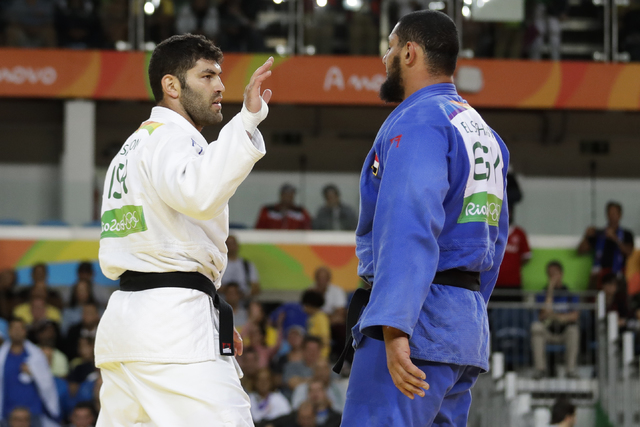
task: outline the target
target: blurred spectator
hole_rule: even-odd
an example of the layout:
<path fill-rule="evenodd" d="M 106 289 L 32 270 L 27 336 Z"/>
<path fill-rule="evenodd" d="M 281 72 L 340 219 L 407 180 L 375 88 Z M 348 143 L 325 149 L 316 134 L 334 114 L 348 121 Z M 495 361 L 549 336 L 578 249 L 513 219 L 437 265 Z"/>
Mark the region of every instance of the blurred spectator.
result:
<path fill-rule="evenodd" d="M 71 361 L 70 365 L 71 369 L 67 378 L 69 386 L 69 392 L 72 397 L 76 396 L 78 390 L 80 386 L 88 377 L 92 373 L 96 370 L 94 359 L 94 338 L 88 337 L 80 337 L 78 344 L 78 351 L 79 357 Z"/>
<path fill-rule="evenodd" d="M 563 282 L 563 266 L 557 261 L 550 261 L 547 266 L 548 283 L 544 293 L 536 296 L 536 302 L 545 304 L 539 312 L 539 320 L 531 325 L 533 357 L 536 371 L 535 378 L 541 378 L 547 375 L 546 352 L 546 344 L 565 344 L 565 360 L 568 377 L 573 378 L 577 377 L 576 368 L 579 347 L 580 333 L 578 325 L 579 311 L 570 306 L 579 302 L 578 296 L 572 294 Z"/>
<path fill-rule="evenodd" d="M 79 49 L 98 48 L 102 48 L 102 31 L 98 13 L 96 6 L 98 3 L 91 0 L 59 0 L 56 12 L 56 26 L 58 46 L 68 48 Z"/>
<path fill-rule="evenodd" d="M 24 407 L 15 407 L 8 417 L 8 423 L 6 424 L 7 427 L 31 427 L 32 425 L 31 414 L 28 408 Z M 2 423 L 3 427 L 6 425 Z"/>
<path fill-rule="evenodd" d="M 88 261 L 84 261 L 79 263 L 77 270 L 77 282 L 83 281 L 87 281 L 90 286 L 89 292 L 91 296 L 91 300 L 95 302 L 100 307 L 105 307 L 108 301 L 112 291 L 113 290 L 103 286 L 97 286 L 94 282 L 94 270 L 93 263 Z M 73 291 L 68 299 L 71 305 L 73 302 Z M 82 301 L 76 301 L 81 305 Z"/>
<path fill-rule="evenodd" d="M 29 340 L 36 344 L 47 354 L 44 348 L 52 348 L 52 357 L 49 364 L 52 372 L 54 376 L 63 377 L 67 377 L 69 370 L 69 364 L 66 355 L 58 349 L 61 339 L 58 326 L 55 322 L 47 321 L 39 326 L 36 330 L 31 331 L 28 336 Z"/>
<path fill-rule="evenodd" d="M 238 284 L 242 293 L 242 299 L 252 296 L 257 296 L 260 292 L 260 287 L 258 271 L 252 262 L 244 258 L 239 256 L 239 250 L 240 246 L 235 236 L 231 235 L 226 240 L 228 263 L 221 280 L 222 287 L 231 282 L 234 282 Z"/>
<path fill-rule="evenodd" d="M 293 326 L 301 326 L 306 332 L 307 320 L 308 317 L 302 308 L 301 304 L 298 302 L 288 302 L 282 304 L 273 311 L 270 315 L 270 320 L 274 323 L 276 323 L 278 318 L 284 313 L 283 330 L 288 330 Z"/>
<path fill-rule="evenodd" d="M 0 271 L 0 318 L 8 319 L 12 315 L 13 309 L 16 304 L 16 299 L 14 295 L 14 291 L 17 280 L 17 276 L 15 270 L 11 269 L 7 269 Z"/>
<path fill-rule="evenodd" d="M 102 380 L 100 370 L 96 369 L 86 378 L 80 386 L 74 400 L 74 406 L 79 402 L 92 402 L 97 411 L 99 412 L 100 405 L 99 400 L 99 392 L 102 385 Z"/>
<path fill-rule="evenodd" d="M 129 38 L 128 32 L 129 20 L 129 0 L 104 0 L 102 7 L 101 20 L 105 38 L 104 43 L 106 49 L 114 49 L 118 41 L 126 42 Z"/>
<path fill-rule="evenodd" d="M 219 291 L 227 303 L 231 306 L 233 310 L 234 326 L 240 330 L 248 322 L 248 312 L 241 303 L 242 295 L 238 283 L 234 282 L 229 282 Z"/>
<path fill-rule="evenodd" d="M 45 354 L 54 378 L 55 386 L 58 394 L 60 411 L 62 420 L 66 420 L 73 408 L 73 401 L 70 395 L 68 384 L 65 378 L 68 374 L 68 363 L 66 357 L 58 350 L 46 345 L 40 345 L 41 350 Z M 56 360 L 58 357 L 62 357 L 66 368 L 63 376 L 56 372 Z"/>
<path fill-rule="evenodd" d="M 315 280 L 314 284 L 310 289 L 315 291 L 323 295 L 325 302 L 321 309 L 328 316 L 330 325 L 330 347 L 329 351 L 332 356 L 339 356 L 343 349 L 346 337 L 346 316 L 347 296 L 345 291 L 341 288 L 331 283 L 331 271 L 325 267 L 319 267 L 314 274 Z"/>
<path fill-rule="evenodd" d="M 287 229 L 291 230 L 302 229 L 311 229 L 311 219 L 305 208 L 294 204 L 296 188 L 289 184 L 284 184 L 280 189 L 280 200 L 278 204 L 264 206 L 261 210 L 255 228 L 260 229 Z"/>
<path fill-rule="evenodd" d="M 291 413 L 291 407 L 285 396 L 280 392 L 275 390 L 273 386 L 272 375 L 269 369 L 262 368 L 257 372 L 255 391 L 249 395 L 251 403 L 251 413 L 254 421 L 258 426 L 263 425 L 279 417 L 287 415 Z"/>
<path fill-rule="evenodd" d="M 220 31 L 218 39 L 220 48 L 225 52 L 260 52 L 264 51 L 264 43 L 261 35 L 256 29 L 255 23 L 257 7 L 246 0 L 222 0 L 219 6 L 220 22 Z"/>
<path fill-rule="evenodd" d="M 537 0 L 537 4 L 534 13 L 534 23 L 535 35 L 530 47 L 530 58 L 536 60 L 541 60 L 545 36 L 548 36 L 550 52 L 550 58 L 555 61 L 559 61 L 561 56 L 561 21 L 565 19 L 568 9 L 568 0 Z"/>
<path fill-rule="evenodd" d="M 37 48 L 42 47 L 56 47 L 56 36 L 54 26 L 54 19 L 55 13 L 53 0 L 13 0 L 6 12 L 8 24 L 5 31 L 6 35 L 6 42 L 8 46 Z"/>
<path fill-rule="evenodd" d="M 244 375 L 241 379 L 241 384 L 246 393 L 250 393 L 256 390 L 257 374 L 260 369 L 258 361 L 259 360 L 258 355 L 250 346 L 244 349 L 243 354 L 237 358 L 239 364 L 244 374 Z"/>
<path fill-rule="evenodd" d="M 243 328 L 243 333 L 249 338 L 250 346 L 258 355 L 258 366 L 261 368 L 265 368 L 269 367 L 271 360 L 278 352 L 282 339 L 282 334 L 278 331 L 278 338 L 275 345 L 268 345 L 265 340 L 265 330 L 259 325 L 251 324 L 247 324 L 247 327 Z"/>
<path fill-rule="evenodd" d="M 342 413 L 346 400 L 346 389 L 340 386 L 337 382 L 332 379 L 332 370 L 327 360 L 319 360 L 315 366 L 311 382 L 302 383 L 296 387 L 292 395 L 291 401 L 293 409 L 297 409 L 302 403 L 310 398 L 311 390 L 311 385 L 313 381 L 320 383 L 324 390 L 326 396 L 331 403 L 331 408 L 337 412 Z"/>
<path fill-rule="evenodd" d="M 303 309 L 308 316 L 307 325 L 307 334 L 320 338 L 322 342 L 321 356 L 326 359 L 329 356 L 331 348 L 331 329 L 329 317 L 322 310 L 324 303 L 324 297 L 318 292 L 314 290 L 307 290 L 302 294 L 301 302 Z"/>
<path fill-rule="evenodd" d="M 313 404 L 309 401 L 304 401 L 295 413 L 277 419 L 267 425 L 266 427 L 319 427 L 316 421 L 316 412 Z"/>
<path fill-rule="evenodd" d="M 331 402 L 327 396 L 326 390 L 324 384 L 319 380 L 310 380 L 308 387 L 308 391 L 309 401 L 313 404 L 316 415 L 316 425 L 322 427 L 340 427 L 341 419 L 341 415 L 332 408 Z"/>
<path fill-rule="evenodd" d="M 510 225 L 507 243 L 504 256 L 495 287 L 497 289 L 501 289 L 522 290 L 522 280 L 521 271 L 523 267 L 531 258 L 532 254 L 528 241 L 526 232 L 520 227 L 513 223 L 513 217 L 509 216 L 509 221 Z M 518 296 L 492 295 L 491 301 L 520 301 L 522 297 Z"/>
<path fill-rule="evenodd" d="M 82 321 L 70 327 L 65 341 L 64 350 L 69 360 L 71 361 L 78 356 L 78 347 L 80 338 L 88 338 L 95 339 L 97 328 L 100 318 L 97 306 L 93 303 L 87 303 L 83 305 Z"/>
<path fill-rule="evenodd" d="M 606 205 L 607 224 L 607 228 L 598 230 L 592 226 L 587 229 L 583 238 L 579 245 L 578 250 L 578 254 L 585 254 L 593 251 L 594 258 L 591 279 L 591 288 L 601 289 L 601 278 L 609 272 L 622 277 L 625 270 L 627 258 L 632 254 L 634 247 L 634 237 L 630 230 L 624 229 L 620 226 L 620 221 L 622 217 L 622 207 L 619 203 L 611 201 Z"/>
<path fill-rule="evenodd" d="M 515 206 L 521 202 L 523 198 L 523 194 L 516 175 L 511 164 L 510 163 L 507 175 L 507 197 L 510 220 L 511 218 L 515 219 Z"/>
<path fill-rule="evenodd" d="M 290 362 L 298 362 L 302 360 L 303 356 L 303 343 L 306 332 L 304 327 L 294 325 L 287 329 L 285 343 L 281 347 L 280 355 L 274 364 L 273 369 L 275 373 L 282 374 L 286 364 Z"/>
<path fill-rule="evenodd" d="M 326 204 L 319 208 L 316 216 L 313 221 L 313 228 L 319 230 L 355 230 L 357 225 L 357 218 L 355 212 L 350 206 L 343 204 L 340 200 L 340 194 L 338 189 L 334 184 L 329 184 L 323 188 L 322 192 Z"/>
<path fill-rule="evenodd" d="M 559 397 L 555 402 L 551 410 L 551 422 L 552 426 L 563 427 L 574 427 L 576 420 L 576 406 L 571 403 L 567 398 Z"/>
<path fill-rule="evenodd" d="M 74 408 L 70 418 L 71 424 L 67 427 L 90 427 L 94 426 L 97 418 L 97 414 L 95 408 L 91 402 L 79 402 Z"/>
<path fill-rule="evenodd" d="M 335 326 L 343 327 L 345 325 L 347 300 L 346 293 L 341 287 L 331 283 L 332 275 L 330 270 L 323 266 L 316 269 L 314 276 L 315 281 L 311 289 L 323 295 L 324 299 L 324 304 L 321 310 L 328 315 L 332 326 L 332 335 Z"/>
<path fill-rule="evenodd" d="M 209 0 L 191 0 L 179 8 L 176 20 L 176 29 L 178 34 L 184 34 L 188 33 L 195 34 L 201 34 L 212 40 L 217 40 L 220 29 L 220 21 L 217 7 Z"/>
<path fill-rule="evenodd" d="M 317 364 L 320 359 L 322 346 L 322 342 L 320 338 L 312 336 L 306 336 L 303 343 L 303 351 L 302 360 L 298 361 L 293 361 L 286 364 L 284 368 L 283 380 L 286 387 L 292 391 L 300 384 L 309 380 L 313 375 L 313 367 Z"/>
<path fill-rule="evenodd" d="M 48 304 L 43 296 L 45 294 L 38 289 L 32 289 L 32 297 L 29 302 L 18 305 L 14 310 L 13 315 L 22 319 L 32 328 L 37 328 L 40 324 L 49 320 L 60 324 L 61 320 L 61 314 L 58 308 Z"/>
<path fill-rule="evenodd" d="M 84 278 L 79 280 L 71 289 L 70 300 L 68 305 L 64 309 L 62 315 L 62 322 L 61 329 L 62 333 L 66 335 L 71 326 L 81 322 L 83 309 L 84 304 L 91 303 L 97 305 L 97 303 L 92 290 L 92 285 L 90 281 Z"/>
<path fill-rule="evenodd" d="M 605 295 L 605 299 L 606 313 L 617 311 L 618 317 L 618 324 L 620 328 L 624 327 L 627 321 L 631 316 L 629 309 L 629 300 L 623 286 L 621 286 L 620 281 L 615 274 L 609 273 L 602 277 L 602 289 Z"/>
<path fill-rule="evenodd" d="M 246 348 L 252 346 L 251 338 L 251 334 L 256 327 L 264 333 L 264 342 L 269 347 L 273 347 L 280 340 L 278 328 L 272 326 L 271 321 L 266 318 L 262 304 L 257 301 L 252 301 L 249 303 L 248 310 L 249 314 L 247 323 L 244 326 L 240 332 Z M 282 324 L 282 318 L 277 318 L 273 323 L 277 326 Z"/>
<path fill-rule="evenodd" d="M 47 304 L 51 305 L 62 311 L 64 305 L 63 300 L 59 292 L 53 289 L 49 288 L 48 279 L 48 268 L 46 264 L 42 263 L 39 263 L 32 266 L 31 275 L 32 283 L 30 287 L 21 287 L 16 290 L 16 295 L 19 303 L 24 303 L 29 301 L 34 296 L 46 298 Z"/>
<path fill-rule="evenodd" d="M 27 407 L 31 415 L 46 420 L 57 419 L 60 413 L 57 393 L 53 377 L 49 368 L 46 356 L 37 346 L 26 339 L 27 329 L 23 320 L 13 317 L 10 322 L 9 340 L 0 347 L 0 370 L 3 374 L 0 386 L 0 419 L 9 414 L 17 407 Z"/>

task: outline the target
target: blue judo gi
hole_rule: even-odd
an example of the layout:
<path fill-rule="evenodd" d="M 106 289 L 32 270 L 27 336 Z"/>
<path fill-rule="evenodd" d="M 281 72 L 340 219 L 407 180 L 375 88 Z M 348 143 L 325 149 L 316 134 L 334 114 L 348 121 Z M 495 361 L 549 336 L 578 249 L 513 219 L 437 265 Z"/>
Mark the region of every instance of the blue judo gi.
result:
<path fill-rule="evenodd" d="M 457 93 L 454 85 L 445 83 L 428 86 L 412 94 L 393 111 L 380 129 L 362 170 L 360 185 L 360 216 L 356 236 L 359 275 L 373 285 L 369 302 L 353 330 L 355 352 L 342 425 L 348 427 L 466 426 L 471 399 L 470 390 L 480 373 L 488 371 L 489 331 L 486 306 L 496 281 L 508 234 L 508 217 L 506 197 L 506 181 L 509 153 L 501 139 Z M 385 349 L 381 329 L 385 324 L 408 333 L 412 360 L 423 371 L 430 386 L 424 398 L 409 399 L 396 388 L 387 369 Z M 435 273 L 450 269 L 480 272 L 480 292 L 432 283 Z"/>

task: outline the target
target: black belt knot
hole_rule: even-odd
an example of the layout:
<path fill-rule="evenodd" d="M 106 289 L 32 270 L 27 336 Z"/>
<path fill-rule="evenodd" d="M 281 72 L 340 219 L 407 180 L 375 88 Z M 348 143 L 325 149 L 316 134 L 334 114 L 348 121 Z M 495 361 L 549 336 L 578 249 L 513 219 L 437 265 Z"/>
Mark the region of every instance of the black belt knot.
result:
<path fill-rule="evenodd" d="M 214 306 L 219 310 L 219 344 L 220 354 L 224 356 L 233 356 L 235 352 L 233 337 L 234 330 L 233 317 L 233 310 L 231 306 L 219 296 L 214 285 L 207 277 L 200 273 L 196 272 L 173 272 L 149 273 L 129 271 L 125 271 L 120 278 L 120 290 L 130 292 L 140 291 L 159 288 L 184 288 L 197 290 L 206 294 L 212 298 Z"/>

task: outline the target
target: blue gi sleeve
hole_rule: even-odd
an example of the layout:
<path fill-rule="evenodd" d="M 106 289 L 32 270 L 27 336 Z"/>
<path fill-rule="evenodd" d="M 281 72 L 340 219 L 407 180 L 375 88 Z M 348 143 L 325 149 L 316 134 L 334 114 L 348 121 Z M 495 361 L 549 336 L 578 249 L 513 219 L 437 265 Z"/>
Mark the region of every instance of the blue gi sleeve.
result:
<path fill-rule="evenodd" d="M 413 115 L 405 120 L 400 120 L 386 133 L 394 138 L 380 141 L 379 149 L 384 152 L 381 161 L 382 176 L 374 214 L 372 232 L 374 267 L 373 287 L 369 303 L 362 314 L 360 330 L 363 334 L 382 340 L 382 326 L 389 326 L 399 329 L 411 336 L 437 269 L 439 254 L 438 239 L 445 220 L 444 200 L 449 188 L 448 175 L 448 163 L 449 141 L 456 141 L 450 127 L 422 123 Z"/>
<path fill-rule="evenodd" d="M 502 207 L 497 234 L 497 238 L 495 242 L 495 249 L 492 268 L 489 270 L 481 273 L 481 292 L 486 304 L 488 302 L 497 280 L 500 266 L 502 262 L 506 248 L 508 238 L 509 222 L 509 218 L 507 194 L 506 184 L 509 161 L 509 153 L 504 143 L 494 131 L 494 136 L 499 143 L 502 151 L 502 156 L 504 160 L 503 166 L 504 188 Z"/>

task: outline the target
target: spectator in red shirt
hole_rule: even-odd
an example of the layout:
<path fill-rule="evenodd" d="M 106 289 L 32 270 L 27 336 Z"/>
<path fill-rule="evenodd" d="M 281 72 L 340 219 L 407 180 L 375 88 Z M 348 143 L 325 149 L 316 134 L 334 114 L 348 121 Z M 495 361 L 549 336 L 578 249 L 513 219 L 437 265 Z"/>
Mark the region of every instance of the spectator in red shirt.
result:
<path fill-rule="evenodd" d="M 509 217 L 510 225 L 508 238 L 504 258 L 501 265 L 498 278 L 495 287 L 497 289 L 503 289 L 518 290 L 522 289 L 521 269 L 531 258 L 531 251 L 525 231 L 512 222 L 512 216 Z M 492 301 L 517 301 L 521 300 L 520 296 L 514 295 L 500 295 L 500 293 L 492 295 Z"/>
<path fill-rule="evenodd" d="M 264 206 L 261 210 L 255 229 L 286 229 L 290 230 L 311 229 L 311 217 L 305 208 L 294 204 L 296 188 L 287 183 L 280 188 L 280 200 L 278 204 Z"/>

